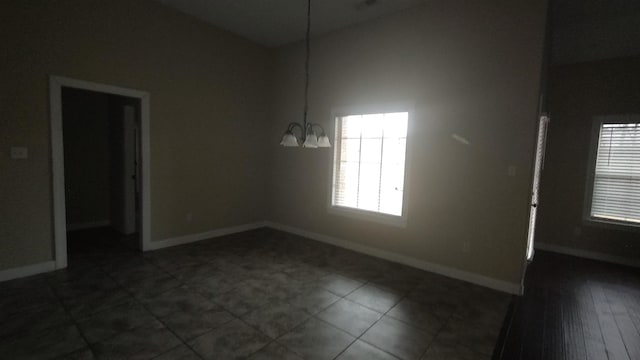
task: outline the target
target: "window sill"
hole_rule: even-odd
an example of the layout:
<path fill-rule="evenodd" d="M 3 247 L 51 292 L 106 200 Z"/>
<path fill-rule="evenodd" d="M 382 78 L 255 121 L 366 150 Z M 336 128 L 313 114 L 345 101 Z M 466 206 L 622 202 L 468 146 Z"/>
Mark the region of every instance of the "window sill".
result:
<path fill-rule="evenodd" d="M 330 205 L 327 211 L 331 214 L 338 215 L 371 222 L 403 228 L 406 228 L 406 216 L 397 216 L 380 213 L 359 209 Z"/>
<path fill-rule="evenodd" d="M 620 231 L 635 232 L 640 232 L 640 223 L 636 223 L 620 221 L 613 220 L 602 218 L 588 217 L 583 220 L 584 225 L 603 229 L 616 230 Z"/>

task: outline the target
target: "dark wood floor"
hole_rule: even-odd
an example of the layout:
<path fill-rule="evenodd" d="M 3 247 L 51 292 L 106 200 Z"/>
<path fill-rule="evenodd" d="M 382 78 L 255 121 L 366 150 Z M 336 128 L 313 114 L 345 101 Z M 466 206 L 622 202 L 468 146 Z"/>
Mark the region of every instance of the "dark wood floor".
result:
<path fill-rule="evenodd" d="M 514 298 L 510 316 L 504 326 L 502 343 L 498 344 L 494 358 L 514 360 L 521 359 L 610 359 L 635 360 L 640 359 L 640 269 L 620 266 L 545 252 L 537 251 L 534 259 L 527 272 L 524 296 Z"/>

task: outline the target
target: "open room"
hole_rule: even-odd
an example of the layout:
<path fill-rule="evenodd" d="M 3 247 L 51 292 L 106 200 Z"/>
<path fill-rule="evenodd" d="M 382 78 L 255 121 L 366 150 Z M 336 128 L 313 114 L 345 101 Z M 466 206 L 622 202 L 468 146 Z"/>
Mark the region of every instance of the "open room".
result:
<path fill-rule="evenodd" d="M 640 49 L 640 4 L 631 0 L 584 2 L 576 0 L 475 1 L 417 0 L 210 0 L 8 0 L 0 3 L 0 213 L 0 355 L 12 359 L 474 359 L 640 359 Z"/>

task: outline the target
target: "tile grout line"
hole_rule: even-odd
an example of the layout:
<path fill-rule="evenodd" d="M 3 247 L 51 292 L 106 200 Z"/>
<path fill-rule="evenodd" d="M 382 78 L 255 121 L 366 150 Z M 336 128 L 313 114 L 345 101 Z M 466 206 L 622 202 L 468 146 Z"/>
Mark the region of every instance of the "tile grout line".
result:
<path fill-rule="evenodd" d="M 87 349 L 91 352 L 91 354 L 95 356 L 93 349 L 91 346 L 91 344 L 85 336 L 80 327 L 77 320 L 71 313 L 67 306 L 64 303 L 57 292 L 54 289 L 48 279 L 46 279 L 47 285 L 53 293 L 60 305 L 65 311 L 71 320 L 72 323 L 84 341 Z M 74 349 L 76 350 L 60 355 L 63 356 L 69 355 L 75 352 L 81 350 L 82 349 Z"/>
<path fill-rule="evenodd" d="M 220 308 L 231 315 L 232 319 L 201 334 L 190 340 L 194 340 L 198 338 L 214 331 L 236 320 L 240 321 L 254 330 L 263 335 L 268 336 L 246 322 L 236 314 L 230 311 L 220 304 L 212 300 L 210 300 L 199 292 L 193 289 L 190 290 L 205 298 L 208 301 Z M 162 319 L 157 317 L 149 310 L 145 307 L 156 319 L 162 323 L 164 327 L 177 337 L 182 343 L 201 359 L 205 359 L 184 340 L 175 333 Z M 186 281 L 182 281 L 170 272 L 156 264 L 152 262 L 151 263 L 155 266 L 183 285 L 189 289 L 189 283 Z M 202 262 L 190 255 L 187 255 L 199 263 L 198 265 L 213 265 L 216 270 L 224 274 L 232 276 L 233 274 L 218 267 L 208 261 Z M 239 287 L 244 280 L 236 286 L 220 294 L 227 293 L 233 291 Z M 272 342 L 271 340 L 264 346 L 257 350 L 256 352 L 261 350 Z M 180 287 L 180 286 L 168 290 L 157 295 L 162 294 Z M 202 280 L 205 280 L 214 276 L 211 276 Z M 248 355 L 252 356 L 255 352 Z M 169 313 L 165 318 L 171 315 Z"/>
<path fill-rule="evenodd" d="M 130 295 L 134 302 L 143 308 L 157 321 L 177 339 L 184 345 L 192 351 L 197 356 L 202 359 L 199 353 L 198 353 L 188 344 L 163 322 L 162 319 L 157 316 L 139 299 L 131 292 L 124 286 L 114 278 L 112 277 L 110 273 L 106 272 L 105 271 L 105 275 L 109 277 L 113 281 L 121 288 Z M 142 260 L 146 263 L 150 264 L 171 277 L 183 285 L 185 284 L 170 273 L 156 264 L 149 261 L 142 256 Z M 153 296 L 158 296 L 165 293 L 176 289 L 180 287 L 180 286 L 175 287 L 159 293 Z M 170 349 L 157 355 L 152 358 L 156 358 L 180 346 L 178 345 Z M 139 328 L 143 325 L 134 327 L 125 331 L 131 331 Z M 146 278 L 142 278 L 141 280 L 147 279 L 152 277 L 148 277 Z M 117 334 L 110 338 L 112 338 L 120 334 Z"/>
<path fill-rule="evenodd" d="M 451 312 L 451 313 L 443 323 L 433 337 L 429 343 L 427 347 L 423 352 L 420 357 L 421 360 L 429 350 L 436 340 L 441 331 L 446 327 L 449 322 L 453 317 L 455 313 L 455 310 Z"/>
<path fill-rule="evenodd" d="M 310 316 L 303 321 L 285 332 L 274 339 L 262 348 L 251 354 L 250 356 L 258 352 L 272 343 L 275 343 L 281 346 L 295 354 L 303 357 L 303 355 L 296 352 L 277 340 L 281 338 L 296 329 L 302 326 L 308 322 L 312 319 L 323 320 L 316 318 L 316 315 L 324 311 L 342 299 L 346 300 L 345 296 L 365 285 L 361 282 L 360 286 L 356 287 L 346 295 L 342 296 L 320 286 L 317 287 L 332 294 L 339 297 L 339 300 L 335 301 L 323 308 L 315 314 L 306 313 Z M 314 283 L 327 276 L 334 275 L 338 274 L 331 271 L 329 273 L 317 279 L 306 282 L 304 283 L 307 284 Z M 306 312 L 306 310 L 302 309 L 295 305 L 290 303 L 291 298 L 286 298 L 283 302 L 302 311 Z M 347 332 L 334 326 L 330 324 L 327 324 L 341 331 L 346 333 Z"/>
<path fill-rule="evenodd" d="M 204 298 L 209 302 L 219 307 L 231 315 L 232 319 L 201 334 L 190 340 L 194 340 L 228 324 L 235 320 L 241 321 L 246 325 L 250 326 L 234 313 L 229 311 L 220 304 L 214 301 L 209 299 L 196 290 L 191 289 L 191 290 Z M 204 359 L 199 353 L 184 340 L 175 333 L 165 322 L 150 311 L 147 307 L 142 304 L 141 305 L 169 331 L 198 357 Z M 156 295 L 160 295 L 173 290 L 182 286 L 189 288 L 189 284 L 187 281 L 183 281 L 178 278 L 172 273 L 150 260 L 142 258 L 147 262 L 159 269 L 180 283 L 180 286 L 165 291 Z M 186 255 L 198 263 L 199 266 L 204 265 L 213 265 L 216 270 L 227 275 L 233 275 L 222 269 L 207 261 L 203 262 L 196 258 L 188 254 Z M 234 290 L 240 286 L 240 282 L 237 286 L 222 293 L 226 293 Z M 158 357 L 180 346 L 179 345 L 157 356 Z M 167 317 L 176 312 L 174 312 L 164 317 Z M 185 268 L 192 265 L 185 265 L 184 268 Z"/>
<path fill-rule="evenodd" d="M 225 308 L 224 306 L 214 301 L 211 301 L 230 313 L 233 317 L 262 335 L 266 336 L 270 341 L 260 348 L 248 355 L 249 357 L 260 351 L 273 343 L 280 345 L 291 351 L 292 350 L 277 342 L 277 339 L 285 335 L 294 329 L 305 323 L 314 316 L 309 313 L 309 317 L 283 334 L 274 339 L 243 319 L 239 316 Z M 293 304 L 290 303 L 290 298 L 278 300 L 302 311 L 306 311 Z M 245 315 L 258 310 L 266 308 L 269 304 L 265 304 L 259 308 L 248 311 Z M 316 282 L 320 279 L 313 279 L 315 280 L 302 281 L 303 285 L 305 285 Z M 288 277 L 292 277 L 282 270 L 274 271 L 274 274 L 280 273 Z M 198 336 L 199 337 L 216 329 L 212 329 Z M 220 269 L 221 272 L 231 275 L 233 275 Z M 330 274 L 327 274 L 319 278 L 321 278 L 329 275 L 333 273 L 329 271 Z M 327 306 L 327 307 L 331 306 L 333 303 Z M 227 291 L 228 292 L 234 289 Z M 224 324 L 230 323 L 228 322 Z M 246 285 L 249 286 L 253 285 Z"/>
<path fill-rule="evenodd" d="M 365 334 L 379 322 L 399 303 L 406 298 L 406 293 L 401 297 L 386 311 L 382 315 L 379 319 L 378 319 L 357 337 L 344 349 L 333 359 L 335 360 L 340 356 L 356 342 L 360 340 Z M 385 353 L 397 358 L 396 356 L 364 340 L 362 341 Z M 366 284 L 371 284 L 371 281 L 367 281 L 363 286 L 368 285 Z M 356 302 L 359 305 L 363 306 L 368 309 L 374 310 Z M 376 286 L 372 284 L 374 287 Z M 352 300 L 346 299 L 350 301 Z"/>
<path fill-rule="evenodd" d="M 382 315 L 373 323 L 350 343 L 339 353 L 333 358 L 336 359 L 348 349 L 381 320 L 394 308 L 405 299 L 409 299 L 408 295 L 417 285 L 410 290 L 406 291 L 390 308 L 383 313 L 347 298 L 351 294 L 365 286 L 369 285 L 377 289 L 391 293 L 395 292 L 380 288 L 380 284 L 367 280 L 362 282 L 343 274 L 329 271 L 331 272 L 325 276 L 333 275 L 337 275 L 362 283 L 344 295 L 340 295 L 323 288 L 324 290 L 340 297 L 340 300 L 335 301 L 316 313 L 310 316 L 308 320 L 304 321 L 287 332 L 278 337 L 274 341 L 280 345 L 299 355 L 301 355 L 277 341 L 283 336 L 306 323 L 312 318 L 332 327 L 353 337 L 353 335 L 342 329 L 318 317 L 318 315 L 341 300 L 345 300 L 363 307 Z M 421 331 L 426 332 L 426 331 L 393 316 L 388 316 L 391 318 L 404 324 L 415 328 Z M 383 352 L 396 358 L 396 356 L 366 341 L 362 340 L 366 343 Z M 453 316 L 453 311 L 442 324 L 440 331 L 446 325 L 449 319 Z M 427 348 L 422 354 L 426 353 L 439 332 L 435 332 L 433 338 Z"/>
<path fill-rule="evenodd" d="M 317 286 L 317 287 L 334 295 L 340 298 L 339 299 L 331 303 L 319 311 L 315 314 L 311 314 L 295 305 L 290 303 L 291 298 L 288 298 L 282 301 L 289 305 L 307 313 L 309 317 L 300 323 L 296 325 L 270 342 L 262 348 L 251 354 L 250 356 L 258 352 L 270 344 L 275 343 L 281 346 L 295 354 L 303 357 L 303 355 L 298 353 L 292 349 L 281 343 L 277 340 L 288 334 L 294 330 L 302 326 L 308 322 L 312 319 L 319 320 L 339 330 L 348 334 L 347 332 L 331 324 L 327 323 L 321 319 L 317 318 L 316 315 L 332 306 L 339 301 L 343 299 L 348 300 L 344 297 L 360 288 L 366 284 L 359 281 L 361 284 L 343 296 L 330 291 L 331 290 L 326 289 L 321 286 Z M 311 280 L 304 283 L 307 284 L 316 283 L 321 279 L 327 276 L 334 275 L 340 275 L 336 273 L 328 270 L 328 274 L 314 280 Z M 261 333 L 268 336 L 260 331 L 261 330 L 256 329 Z M 240 320 L 244 322 L 241 318 Z M 354 279 L 348 278 L 352 280 Z"/>
<path fill-rule="evenodd" d="M 56 291 L 52 289 L 55 295 L 58 299 L 61 305 L 69 315 L 81 336 L 82 336 L 93 355 L 93 345 L 96 343 L 91 343 L 84 334 L 79 325 L 80 321 L 75 317 L 64 303 Z M 131 294 L 103 268 L 103 266 L 90 260 L 91 267 L 112 281 L 116 285 L 118 289 L 123 291 L 130 295 L 133 300 L 136 298 Z M 88 319 L 117 307 L 132 303 L 132 300 L 127 300 L 127 301 L 107 307 L 95 312 L 86 315 L 84 320 L 88 320 Z M 120 334 L 116 334 L 112 336 L 101 340 L 102 341 L 111 339 Z M 139 327 L 135 327 L 130 330 L 132 330 Z M 48 286 L 51 286 L 50 282 Z"/>
<path fill-rule="evenodd" d="M 308 318 L 285 333 L 274 339 L 257 328 L 253 325 L 247 322 L 240 316 L 230 311 L 222 305 L 212 300 L 212 302 L 227 312 L 236 320 L 241 322 L 260 334 L 265 336 L 271 340 L 263 346 L 248 355 L 248 357 L 252 356 L 273 343 L 280 345 L 291 351 L 289 348 L 277 342 L 277 339 L 285 335 L 294 329 L 305 323 L 315 315 L 309 314 L 309 318 Z M 256 309 L 248 311 L 245 315 L 258 310 L 263 309 L 270 304 L 266 304 Z M 290 299 L 285 299 L 281 301 L 293 307 L 303 310 L 289 302 Z M 196 338 L 200 337 L 217 329 L 216 327 L 206 332 L 196 337 Z M 303 282 L 305 285 L 320 280 L 316 279 L 307 282 Z M 280 273 L 290 277 L 287 273 L 279 270 L 274 273 Z M 234 275 L 218 268 L 219 271 L 228 275 Z M 225 292 L 226 293 L 235 290 L 237 287 Z M 231 320 L 222 325 L 223 326 L 235 320 Z M 331 306 L 333 303 L 327 306 L 327 307 Z M 211 263 L 207 262 L 205 263 L 209 264 Z M 330 275 L 328 274 L 324 276 Z"/>
<path fill-rule="evenodd" d="M 401 303 L 406 300 L 415 301 L 409 297 L 412 291 L 416 289 L 424 280 L 420 280 L 413 286 L 401 293 L 397 300 L 384 312 L 380 312 L 347 297 L 366 286 L 371 286 L 382 291 L 393 293 L 396 291 L 381 284 L 376 283 L 366 278 L 353 278 L 347 274 L 325 269 L 332 268 L 311 262 L 307 262 L 306 257 L 299 263 L 303 265 L 316 268 L 327 273 L 312 280 L 301 280 L 300 283 L 305 286 L 312 285 L 337 297 L 336 300 L 323 307 L 313 313 L 308 313 L 308 317 L 297 325 L 275 338 L 271 338 L 259 329 L 250 324 L 243 319 L 244 315 L 241 316 L 227 310 L 227 308 L 192 287 L 194 285 L 193 278 L 198 278 L 198 275 L 184 279 L 191 279 L 183 281 L 176 276 L 179 272 L 173 271 L 171 272 L 164 267 L 160 266 L 150 258 L 136 254 L 134 258 L 140 258 L 144 264 L 151 265 L 169 278 L 173 279 L 178 285 L 154 295 L 150 295 L 150 299 L 178 289 L 185 290 L 197 294 L 231 315 L 230 320 L 207 331 L 193 338 L 192 340 L 214 331 L 233 321 L 239 320 L 243 324 L 269 339 L 264 345 L 249 355 L 250 356 L 261 351 L 265 348 L 274 343 L 279 345 L 297 354 L 297 353 L 279 342 L 280 339 L 294 330 L 299 328 L 313 319 L 353 337 L 349 332 L 320 318 L 319 315 L 340 301 L 345 300 L 381 315 L 377 320 L 376 320 L 359 335 L 352 340 L 344 349 L 337 354 L 335 358 L 342 356 L 355 342 L 362 341 L 380 351 L 395 358 L 396 356 L 368 342 L 362 340 L 362 337 L 386 317 L 426 333 L 427 331 L 404 320 L 393 317 L 389 313 Z M 154 357 L 159 357 L 184 345 L 200 358 L 203 358 L 194 349 L 165 323 L 167 317 L 178 312 L 174 311 L 163 317 L 156 316 L 145 304 L 143 297 L 139 298 L 132 292 L 118 281 L 109 271 L 105 270 L 106 263 L 102 265 L 94 263 L 90 261 L 97 270 L 101 272 L 116 285 L 121 290 L 128 294 L 131 298 L 121 304 L 114 305 L 99 311 L 91 314 L 91 316 L 104 312 L 115 307 L 129 303 L 136 304 L 147 311 L 152 318 L 159 323 L 181 343 L 166 351 L 156 355 Z M 318 284 L 321 279 L 332 275 L 337 275 L 358 283 L 360 284 L 342 296 Z M 235 276 L 235 272 L 229 272 L 229 269 L 224 270 L 215 265 L 212 261 L 203 261 L 204 258 L 195 256 L 188 252 L 183 254 L 194 260 L 194 268 L 200 267 L 206 265 L 213 265 L 214 274 L 200 280 L 204 280 L 218 275 L 218 274 Z M 93 353 L 93 349 L 80 329 L 77 321 L 71 314 L 56 291 L 53 291 L 56 299 L 61 305 L 84 340 L 89 350 Z M 433 335 L 421 357 L 430 349 L 439 333 L 446 327 L 450 320 L 454 317 L 456 310 L 453 310 L 446 318 L 438 329 Z M 244 242 L 238 245 L 237 250 L 243 252 L 250 258 L 254 253 L 248 250 L 248 246 L 256 246 L 250 241 L 245 244 Z M 288 297 L 281 300 L 285 304 L 297 308 L 298 306 L 290 302 L 294 297 L 303 296 L 299 294 L 293 297 Z M 221 294 L 233 291 L 242 286 L 240 281 L 237 285 L 232 287 L 227 291 L 222 292 Z M 257 310 L 266 308 L 270 305 L 267 302 L 258 308 L 248 311 L 247 314 Z M 282 274 L 292 279 L 291 275 L 280 269 L 273 274 Z M 141 277 L 141 281 L 152 278 L 152 275 Z M 139 325 L 124 331 L 130 331 L 138 328 L 143 325 Z M 246 265 L 244 256 L 239 256 L 242 260 L 242 264 Z M 239 265 L 238 268 L 248 271 L 252 269 L 244 269 L 243 265 Z M 273 281 L 273 279 L 260 279 L 257 280 L 263 280 L 267 282 Z M 47 281 L 49 288 L 52 288 L 52 284 Z M 190 265 L 176 268 L 179 269 L 185 268 Z M 257 287 L 253 286 L 257 289 L 262 290 L 262 287 Z M 187 244 L 184 249 L 188 249 Z M 214 257 L 214 252 L 210 255 Z M 308 294 L 305 290 L 303 293 Z M 123 332 L 113 336 L 117 336 Z"/>

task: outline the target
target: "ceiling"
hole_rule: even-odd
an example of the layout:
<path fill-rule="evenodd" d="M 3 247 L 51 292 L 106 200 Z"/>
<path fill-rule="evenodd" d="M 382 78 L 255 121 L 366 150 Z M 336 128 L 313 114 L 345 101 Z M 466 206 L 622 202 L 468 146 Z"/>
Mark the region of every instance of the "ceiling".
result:
<path fill-rule="evenodd" d="M 552 36 L 551 41 L 551 61 L 555 64 L 566 64 L 640 55 L 640 32 L 637 27 L 640 22 L 640 0 L 552 0 L 551 19 L 550 19 Z"/>
<path fill-rule="evenodd" d="M 581 0 L 552 0 L 551 3 L 553 25 L 556 26 L 566 23 L 574 23 L 591 22 L 596 17 L 616 19 L 631 14 L 638 14 L 640 11 L 640 1 L 634 0 L 591 0 L 587 1 Z"/>
<path fill-rule="evenodd" d="M 306 18 L 307 2 L 303 0 L 156 0 L 168 6 L 201 19 L 216 26 L 254 41 L 268 47 L 275 47 L 285 45 L 303 39 L 306 31 Z M 316 35 L 325 33 L 424 3 L 429 0 L 314 0 L 312 4 L 312 34 Z"/>

